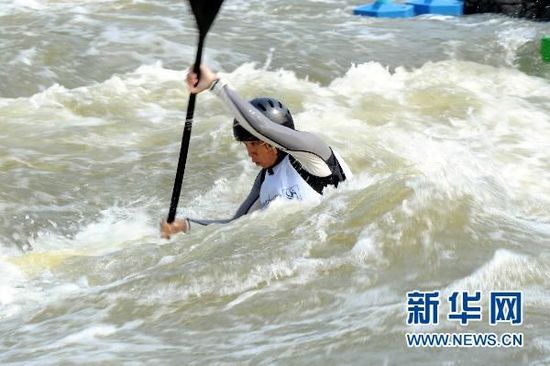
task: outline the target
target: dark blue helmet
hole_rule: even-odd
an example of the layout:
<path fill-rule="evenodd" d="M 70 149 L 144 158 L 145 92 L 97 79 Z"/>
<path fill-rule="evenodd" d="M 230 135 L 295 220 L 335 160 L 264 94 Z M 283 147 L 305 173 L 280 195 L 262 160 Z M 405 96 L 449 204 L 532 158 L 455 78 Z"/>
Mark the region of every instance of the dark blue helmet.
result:
<path fill-rule="evenodd" d="M 272 122 L 285 126 L 292 129 L 295 129 L 293 119 L 289 109 L 282 104 L 279 100 L 267 97 L 259 97 L 250 101 L 250 103 Z M 257 141 L 258 139 L 240 125 L 236 119 L 233 121 L 233 132 L 234 136 L 237 141 Z"/>

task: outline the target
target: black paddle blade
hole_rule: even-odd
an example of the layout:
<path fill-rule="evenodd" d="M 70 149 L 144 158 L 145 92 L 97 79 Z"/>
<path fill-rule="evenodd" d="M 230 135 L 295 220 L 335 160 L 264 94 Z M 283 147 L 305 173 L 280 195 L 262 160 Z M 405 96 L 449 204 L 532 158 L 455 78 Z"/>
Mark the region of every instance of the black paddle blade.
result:
<path fill-rule="evenodd" d="M 195 16 L 199 31 L 201 37 L 205 37 L 211 26 L 224 0 L 189 0 L 192 10 Z"/>

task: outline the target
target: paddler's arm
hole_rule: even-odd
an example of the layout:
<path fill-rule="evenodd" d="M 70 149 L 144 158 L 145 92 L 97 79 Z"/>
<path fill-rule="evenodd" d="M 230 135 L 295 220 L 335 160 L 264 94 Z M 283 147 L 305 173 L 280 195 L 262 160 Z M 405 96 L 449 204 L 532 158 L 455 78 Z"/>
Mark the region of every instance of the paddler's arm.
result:
<path fill-rule="evenodd" d="M 217 96 L 222 99 L 243 128 L 259 139 L 293 156 L 309 174 L 319 177 L 327 177 L 334 173 L 329 162 L 333 156 L 333 150 L 318 136 L 309 132 L 293 130 L 272 122 L 249 103 L 238 95 L 236 91 L 229 86 L 206 66 L 201 64 L 201 80 L 196 86 L 197 76 L 192 72 L 188 73 L 187 82 L 190 92 L 199 93 L 209 88 Z"/>
<path fill-rule="evenodd" d="M 259 201 L 260 189 L 262 183 L 265 175 L 264 171 L 262 171 L 257 176 L 250 192 L 247 197 L 239 207 L 237 211 L 233 217 L 229 219 L 207 220 L 202 220 L 189 218 L 177 219 L 170 224 L 163 220 L 160 225 L 161 237 L 165 239 L 169 239 L 171 235 L 181 232 L 189 232 L 193 226 L 197 225 L 202 226 L 206 226 L 212 224 L 223 224 L 228 223 L 260 208 L 261 206 Z"/>

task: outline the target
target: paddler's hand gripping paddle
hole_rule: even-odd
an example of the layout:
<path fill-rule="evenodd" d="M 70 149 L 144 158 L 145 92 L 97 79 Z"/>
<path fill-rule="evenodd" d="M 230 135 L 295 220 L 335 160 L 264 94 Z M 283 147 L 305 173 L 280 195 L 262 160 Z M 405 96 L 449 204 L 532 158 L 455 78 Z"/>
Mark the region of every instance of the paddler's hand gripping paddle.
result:
<path fill-rule="evenodd" d="M 171 223 L 175 220 L 176 212 L 179 200 L 188 152 L 192 127 L 193 118 L 196 98 L 196 94 L 191 93 L 189 97 L 186 119 L 183 132 L 178 165 L 176 173 L 167 222 Z M 194 65 L 194 71 L 200 80 L 200 67 L 204 42 L 206 36 L 221 6 L 223 0 L 189 0 L 193 13 L 195 17 L 199 32 L 199 39 L 196 57 Z"/>

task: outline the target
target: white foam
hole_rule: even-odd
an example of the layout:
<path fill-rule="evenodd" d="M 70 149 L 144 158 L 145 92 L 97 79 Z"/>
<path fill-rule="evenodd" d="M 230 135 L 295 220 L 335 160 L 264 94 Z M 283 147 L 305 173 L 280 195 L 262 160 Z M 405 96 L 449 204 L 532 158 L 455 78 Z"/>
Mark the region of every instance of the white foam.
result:
<path fill-rule="evenodd" d="M 63 108 L 63 104 L 58 101 L 58 96 L 63 95 L 67 93 L 67 89 L 62 86 L 58 84 L 54 84 L 45 90 L 34 95 L 30 98 L 30 102 L 33 107 L 37 109 L 48 107 L 59 108 Z"/>
<path fill-rule="evenodd" d="M 23 290 L 21 286 L 25 280 L 23 273 L 14 265 L 5 261 L 5 257 L 0 259 L 0 319 L 10 317 L 19 312 L 20 308 L 18 301 L 21 299 Z"/>
<path fill-rule="evenodd" d="M 31 47 L 31 48 L 19 51 L 18 55 L 9 63 L 12 64 L 21 63 L 26 65 L 29 66 L 33 65 L 35 56 L 36 56 L 37 52 L 36 47 Z"/>
<path fill-rule="evenodd" d="M 153 223 L 150 218 L 144 210 L 139 208 L 135 209 L 114 206 L 99 213 L 99 218 L 84 225 L 76 234 L 73 239 L 53 233 L 50 231 L 42 231 L 28 241 L 36 252 L 69 249 L 80 255 L 98 255 L 118 250 L 134 243 L 138 243 L 147 238 L 158 238 L 158 223 Z"/>
<path fill-rule="evenodd" d="M 543 258 L 539 259 L 526 255 L 517 254 L 508 250 L 500 249 L 495 252 L 493 258 L 478 269 L 468 276 L 452 283 L 443 291 L 448 294 L 454 291 L 475 291 L 479 290 L 485 293 L 496 290 L 523 290 L 529 285 L 547 281 L 550 276 L 550 268 Z"/>
<path fill-rule="evenodd" d="M 27 275 L 25 266 L 21 267 L 17 257 L 0 257 L 0 319 L 18 316 L 22 313 L 37 308 L 41 308 L 50 303 L 67 296 L 73 295 L 88 287 L 86 281 L 80 281 L 77 283 L 54 283 L 51 280 L 51 274 L 48 269 L 40 273 L 39 277 L 35 278 L 31 275 Z M 26 254 L 21 254 L 23 261 Z"/>
<path fill-rule="evenodd" d="M 359 97 L 363 97 L 369 93 L 380 94 L 386 96 L 391 96 L 402 93 L 405 90 L 403 69 L 397 69 L 395 74 L 390 73 L 389 69 L 378 63 L 372 62 L 362 64 L 354 65 L 346 72 L 345 76 L 336 79 L 329 85 L 329 89 L 341 95 L 344 95 L 353 100 Z M 368 83 L 364 82 L 368 79 Z"/>
<path fill-rule="evenodd" d="M 505 60 L 508 65 L 513 66 L 515 65 L 519 48 L 536 38 L 537 32 L 534 27 L 519 27 L 515 28 L 511 28 L 500 31 L 497 34 L 498 43 L 505 51 Z"/>
<path fill-rule="evenodd" d="M 86 328 L 74 333 L 68 335 L 59 340 L 52 343 L 46 346 L 45 349 L 53 349 L 62 348 L 72 344 L 84 344 L 88 345 L 93 344 L 98 342 L 100 338 L 108 336 L 113 334 L 118 330 L 115 326 L 107 324 L 98 324 Z"/>
<path fill-rule="evenodd" d="M 42 10 L 46 8 L 47 7 L 43 0 L 14 0 L 13 3 L 16 7 L 29 8 L 27 9 L 38 10 Z"/>
<path fill-rule="evenodd" d="M 503 194 L 494 196 L 494 201 L 502 200 L 503 196 L 514 198 L 518 201 L 527 197 L 550 202 L 549 186 L 536 177 L 549 175 L 546 162 L 550 160 L 549 151 L 542 146 L 550 139 L 550 116 L 542 105 L 526 104 L 524 99 L 536 96 L 550 95 L 550 85 L 542 79 L 534 78 L 514 70 L 500 69 L 454 61 L 425 64 L 421 69 L 409 71 L 400 68 L 393 74 L 379 64 L 371 63 L 354 66 L 343 77 L 332 82 L 330 86 L 331 91 L 346 96 L 346 103 L 355 108 L 361 108 L 368 101 L 367 97 L 375 98 L 379 96 L 391 101 L 395 106 L 378 106 L 377 114 L 394 113 L 386 108 L 400 109 L 399 119 L 384 128 L 373 131 L 363 121 L 363 126 L 350 116 L 350 110 L 326 99 L 327 115 L 333 120 L 338 119 L 357 132 L 346 138 L 356 143 L 357 135 L 364 141 L 372 133 L 377 133 L 377 140 L 384 143 L 384 148 L 414 163 L 426 177 L 447 192 L 460 191 L 480 195 L 484 200 L 494 194 L 485 182 L 490 178 L 491 182 L 498 183 L 498 189 Z M 477 110 L 450 117 L 431 115 L 416 111 L 418 107 L 407 95 L 421 94 L 430 88 L 463 91 Z M 500 137 L 514 135 L 525 154 L 506 161 L 502 158 L 510 147 L 499 143 Z M 334 138 L 343 127 L 336 130 L 326 134 Z M 419 100 L 429 105 L 434 99 Z M 331 128 L 330 124 L 324 124 L 324 128 Z"/>
<path fill-rule="evenodd" d="M 375 225 L 369 225 L 359 236 L 359 238 L 352 248 L 351 253 L 358 261 L 362 261 L 368 263 L 380 265 L 387 264 L 387 260 L 384 259 L 383 248 L 383 243 L 379 240 L 379 236 L 372 233 L 372 232 L 377 230 Z"/>
<path fill-rule="evenodd" d="M 248 273 L 244 275 L 238 272 L 215 273 L 210 275 L 203 275 L 195 277 L 191 277 L 182 285 L 175 283 L 170 283 L 166 285 L 156 287 L 155 291 L 141 298 L 139 302 L 146 304 L 157 303 L 170 303 L 185 300 L 191 297 L 200 297 L 209 295 L 224 296 L 229 296 L 242 293 L 258 288 L 261 284 L 268 283 L 289 278 L 294 275 L 299 271 L 302 276 L 307 276 L 307 271 L 311 264 L 310 261 L 298 258 L 294 260 L 279 260 L 271 263 L 259 264 L 250 269 Z"/>

